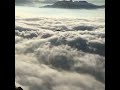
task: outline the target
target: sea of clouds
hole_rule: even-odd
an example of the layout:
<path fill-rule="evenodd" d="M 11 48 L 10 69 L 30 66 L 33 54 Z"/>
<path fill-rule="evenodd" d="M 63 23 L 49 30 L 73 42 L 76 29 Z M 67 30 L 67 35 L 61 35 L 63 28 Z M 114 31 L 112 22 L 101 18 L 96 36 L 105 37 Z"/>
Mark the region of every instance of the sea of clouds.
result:
<path fill-rule="evenodd" d="M 32 18 L 22 18 L 16 17 L 15 22 L 15 82 L 16 86 L 20 86 L 25 90 L 105 90 L 105 24 L 105 20 L 103 19 L 95 19 L 65 18 L 52 18 L 46 17 Z"/>

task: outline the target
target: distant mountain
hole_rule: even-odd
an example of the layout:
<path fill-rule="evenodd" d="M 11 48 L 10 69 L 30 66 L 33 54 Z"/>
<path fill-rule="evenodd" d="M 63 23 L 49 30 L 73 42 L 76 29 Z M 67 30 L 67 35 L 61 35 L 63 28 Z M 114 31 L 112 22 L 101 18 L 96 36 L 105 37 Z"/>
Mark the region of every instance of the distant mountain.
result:
<path fill-rule="evenodd" d="M 103 5 L 99 6 L 101 5 L 95 5 L 91 3 L 89 3 L 86 1 L 75 1 L 73 2 L 72 0 L 68 1 L 62 0 L 64 1 L 58 1 L 52 5 L 47 5 L 43 7 L 56 8 L 62 8 L 75 9 L 94 9 L 101 8 L 105 8 L 105 6 Z"/>

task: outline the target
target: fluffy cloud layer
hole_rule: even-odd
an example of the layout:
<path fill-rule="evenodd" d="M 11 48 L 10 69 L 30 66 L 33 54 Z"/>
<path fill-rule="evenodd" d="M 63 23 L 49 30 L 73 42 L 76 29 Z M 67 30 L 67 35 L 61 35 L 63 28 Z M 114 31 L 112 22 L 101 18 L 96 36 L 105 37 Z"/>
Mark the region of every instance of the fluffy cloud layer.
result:
<path fill-rule="evenodd" d="M 42 17 L 40 18 L 26 18 L 22 19 L 20 18 L 16 18 L 15 27 L 15 53 L 16 53 L 15 57 L 16 59 L 15 70 L 16 78 L 15 76 L 16 81 L 16 85 L 21 86 L 26 90 L 104 90 L 105 88 L 105 49 L 105 31 L 104 19 L 88 20 L 90 19 L 75 19 L 61 18 L 63 19 L 57 18 L 48 18 Z"/>

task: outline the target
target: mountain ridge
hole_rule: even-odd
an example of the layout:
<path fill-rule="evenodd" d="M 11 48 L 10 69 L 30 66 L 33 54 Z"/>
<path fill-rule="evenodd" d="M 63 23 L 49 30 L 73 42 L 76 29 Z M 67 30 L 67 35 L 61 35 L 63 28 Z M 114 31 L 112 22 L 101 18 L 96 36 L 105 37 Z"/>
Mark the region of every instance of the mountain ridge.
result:
<path fill-rule="evenodd" d="M 58 1 L 55 3 L 51 5 L 42 6 L 44 7 L 42 8 L 62 8 L 75 9 L 94 9 L 103 8 L 106 6 L 104 5 L 97 5 L 90 3 L 86 1 L 75 1 L 73 2 L 72 0 L 68 1 L 62 0 L 64 1 Z"/>

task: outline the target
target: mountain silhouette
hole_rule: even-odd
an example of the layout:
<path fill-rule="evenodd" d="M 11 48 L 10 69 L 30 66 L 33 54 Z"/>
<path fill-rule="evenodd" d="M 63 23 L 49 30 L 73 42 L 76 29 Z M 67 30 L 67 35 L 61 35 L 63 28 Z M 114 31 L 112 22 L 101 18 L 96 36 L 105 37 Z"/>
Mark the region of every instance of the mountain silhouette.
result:
<path fill-rule="evenodd" d="M 42 7 L 53 8 L 62 8 L 75 9 L 92 9 L 103 8 L 106 6 L 102 5 L 101 6 L 99 5 L 95 5 L 91 3 L 89 3 L 86 1 L 75 1 L 73 2 L 72 0 L 68 1 L 62 0 L 64 1 L 59 1 L 53 4 L 54 5 L 47 5 Z"/>

